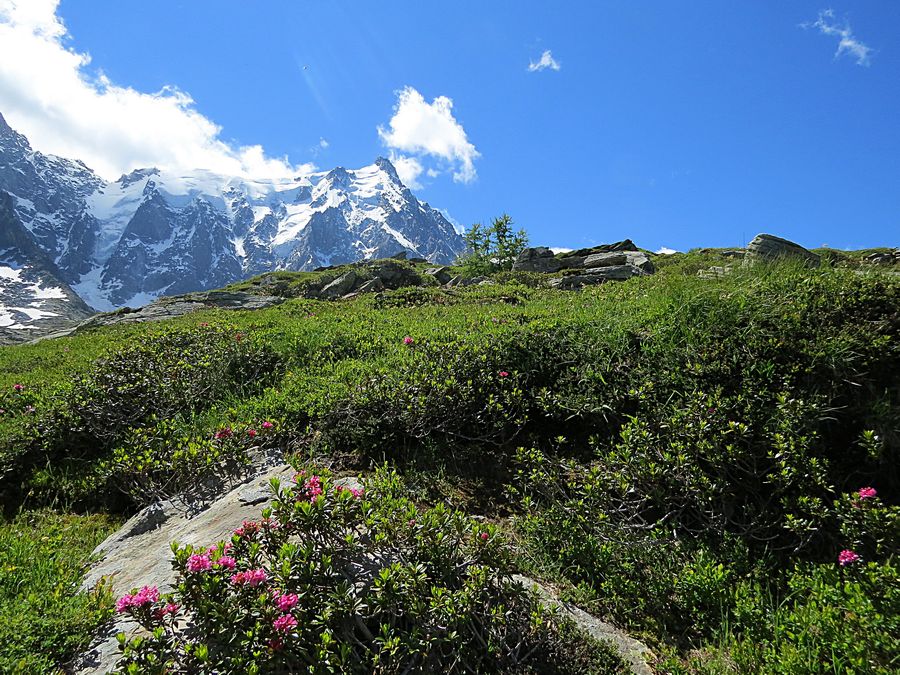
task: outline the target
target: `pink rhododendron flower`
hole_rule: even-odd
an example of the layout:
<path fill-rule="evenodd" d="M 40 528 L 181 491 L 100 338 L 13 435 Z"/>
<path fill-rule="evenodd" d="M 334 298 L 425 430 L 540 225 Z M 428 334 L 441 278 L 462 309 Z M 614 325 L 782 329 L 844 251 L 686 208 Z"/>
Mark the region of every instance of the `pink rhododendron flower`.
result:
<path fill-rule="evenodd" d="M 403 339 L 403 343 L 408 346 L 414 344 L 414 339 L 410 336 L 405 336 Z"/>
<path fill-rule="evenodd" d="M 126 594 L 117 600 L 116 607 L 117 612 L 121 613 L 125 612 L 129 609 L 142 607 L 153 604 L 159 600 L 159 594 L 157 586 L 150 587 L 144 586 L 136 594 Z"/>
<path fill-rule="evenodd" d="M 509 373 L 506 371 L 501 371 L 498 373 L 500 378 L 505 378 L 509 376 Z"/>
<path fill-rule="evenodd" d="M 359 499 L 364 495 L 364 489 L 348 488 L 339 484 L 335 489 L 336 492 L 339 493 L 346 491 L 350 492 L 350 493 L 354 498 Z"/>
<path fill-rule="evenodd" d="M 299 603 L 299 596 L 295 594 L 282 594 L 277 597 L 275 601 L 279 610 L 286 613 Z"/>
<path fill-rule="evenodd" d="M 225 427 L 215 432 L 215 440 L 223 440 L 229 438 L 233 436 L 233 430 L 229 427 Z"/>
<path fill-rule="evenodd" d="M 212 564 L 208 555 L 204 554 L 193 554 L 188 558 L 187 565 L 187 570 L 190 572 L 195 572 L 206 571 L 211 568 Z"/>
<path fill-rule="evenodd" d="M 297 620 L 289 614 L 285 614 L 274 620 L 273 625 L 275 631 L 282 633 L 288 633 L 297 626 Z"/>
<path fill-rule="evenodd" d="M 252 521 L 243 521 L 242 526 L 234 530 L 233 534 L 240 537 L 247 536 L 251 536 L 257 532 L 258 532 L 260 527 L 258 522 Z"/>
<path fill-rule="evenodd" d="M 487 532 L 483 532 L 479 535 L 482 541 L 487 541 L 489 537 L 489 535 Z"/>
<path fill-rule="evenodd" d="M 273 429 L 274 425 L 272 422 L 268 421 L 264 421 L 261 425 L 261 427 L 265 430 Z"/>
<path fill-rule="evenodd" d="M 838 556 L 838 561 L 841 566 L 845 566 L 856 562 L 860 559 L 859 555 L 853 551 L 848 549 L 845 549 L 840 552 Z"/>
<path fill-rule="evenodd" d="M 256 430 L 252 428 L 251 428 L 247 430 L 247 434 L 250 438 L 254 438 L 257 434 Z"/>
<path fill-rule="evenodd" d="M 870 487 L 864 487 L 859 489 L 858 494 L 860 499 L 864 500 L 876 497 L 877 492 L 874 488 Z"/>
<path fill-rule="evenodd" d="M 17 392 L 20 392 L 24 390 L 24 385 L 17 383 L 13 385 L 13 389 Z"/>
<path fill-rule="evenodd" d="M 177 612 L 180 606 L 174 603 L 169 603 L 155 612 L 154 611 L 154 616 L 157 620 L 161 620 L 169 614 L 173 614 Z"/>
<path fill-rule="evenodd" d="M 234 585 L 247 585 L 253 587 L 255 587 L 265 582 L 268 578 L 267 573 L 262 569 L 255 569 L 236 573 L 231 578 L 231 583 Z"/>
<path fill-rule="evenodd" d="M 323 493 L 320 476 L 312 475 L 306 480 L 301 493 L 296 496 L 297 501 L 305 500 L 310 502 Z M 294 479 L 302 478 L 301 474 L 298 474 Z"/>
<path fill-rule="evenodd" d="M 229 556 L 225 556 L 223 555 L 217 559 L 214 563 L 214 565 L 220 568 L 231 570 L 235 569 L 236 563 L 235 559 Z"/>

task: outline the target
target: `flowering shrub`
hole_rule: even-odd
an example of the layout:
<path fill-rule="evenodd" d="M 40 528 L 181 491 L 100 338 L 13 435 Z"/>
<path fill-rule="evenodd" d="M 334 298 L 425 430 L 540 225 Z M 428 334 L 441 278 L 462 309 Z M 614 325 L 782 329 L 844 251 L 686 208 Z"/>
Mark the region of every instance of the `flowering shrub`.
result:
<path fill-rule="evenodd" d="M 123 672 L 468 672 L 616 672 L 621 665 L 608 649 L 591 644 L 542 608 L 532 596 L 509 582 L 509 552 L 494 526 L 480 524 L 442 505 L 418 513 L 395 474 L 381 469 L 365 490 L 338 485 L 327 472 L 300 471 L 289 485 L 273 481 L 274 501 L 258 521 L 244 521 L 229 540 L 206 548 L 172 545 L 178 581 L 174 594 L 161 596 L 151 587 L 121 597 L 116 609 L 137 619 L 150 635 L 127 640 L 120 636 L 123 655 L 118 667 Z"/>

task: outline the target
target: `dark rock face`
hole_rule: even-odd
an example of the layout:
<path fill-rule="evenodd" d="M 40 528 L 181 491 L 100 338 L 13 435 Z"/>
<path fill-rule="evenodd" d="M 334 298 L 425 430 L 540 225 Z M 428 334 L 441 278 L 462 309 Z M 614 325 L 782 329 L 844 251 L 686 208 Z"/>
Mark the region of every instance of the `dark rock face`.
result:
<path fill-rule="evenodd" d="M 820 261 L 819 256 L 796 243 L 773 235 L 765 234 L 759 234 L 748 244 L 746 254 L 744 258 L 744 264 L 751 264 L 761 261 L 774 261 L 786 258 L 795 258 L 803 260 L 812 265 L 818 265 Z"/>
<path fill-rule="evenodd" d="M 900 264 L 900 249 L 896 249 L 890 252 L 876 252 L 864 257 L 863 261 L 869 264 L 878 265 L 893 265 Z"/>
<path fill-rule="evenodd" d="M 548 273 L 552 273 L 560 270 L 562 266 L 560 262 L 550 249 L 545 247 L 526 248 L 517 258 L 513 264 L 513 271 L 524 271 Z"/>
<path fill-rule="evenodd" d="M 452 263 L 465 247 L 463 239 L 439 211 L 418 200 L 401 182 L 389 160 L 382 158 L 358 171 L 338 167 L 329 172 L 288 179 L 242 179 L 198 171 L 186 175 L 167 173 L 153 168 L 135 170 L 109 183 L 78 162 L 34 152 L 25 137 L 12 130 L 0 115 L 0 189 L 12 195 L 12 208 L 32 243 L 55 267 L 59 277 L 93 307 L 103 310 L 146 303 L 160 296 L 217 288 L 259 273 L 278 269 L 305 270 L 403 254 L 441 264 Z"/>

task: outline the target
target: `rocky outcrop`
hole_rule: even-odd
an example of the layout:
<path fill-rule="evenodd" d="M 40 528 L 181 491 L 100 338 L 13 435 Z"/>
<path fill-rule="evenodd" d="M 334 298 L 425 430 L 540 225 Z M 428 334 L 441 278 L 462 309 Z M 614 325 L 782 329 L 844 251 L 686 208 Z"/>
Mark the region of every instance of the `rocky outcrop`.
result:
<path fill-rule="evenodd" d="M 769 262 L 791 258 L 802 260 L 813 266 L 819 264 L 820 260 L 819 256 L 800 245 L 794 242 L 773 235 L 760 233 L 747 246 L 747 251 L 743 261 L 745 265 L 761 262 Z"/>
<path fill-rule="evenodd" d="M 36 342 L 43 339 L 61 337 L 89 329 L 120 324 L 162 321 L 198 311 L 213 309 L 238 310 L 257 310 L 283 303 L 285 298 L 265 295 L 258 295 L 240 292 L 216 291 L 189 293 L 181 296 L 163 298 L 138 309 L 128 307 L 109 313 L 98 314 L 72 327 L 45 335 L 31 342 Z"/>
<path fill-rule="evenodd" d="M 655 658 L 647 646 L 609 623 L 604 622 L 575 606 L 561 600 L 545 586 L 525 576 L 513 575 L 514 581 L 536 592 L 546 606 L 555 609 L 563 616 L 572 620 L 583 631 L 597 640 L 611 644 L 627 664 L 634 675 L 654 675 L 650 664 Z"/>
<path fill-rule="evenodd" d="M 424 270 L 426 275 L 434 278 L 440 284 L 446 284 L 451 280 L 451 276 L 447 267 L 435 267 Z"/>
<path fill-rule="evenodd" d="M 522 271 L 546 273 L 553 273 L 559 271 L 562 267 L 560 261 L 549 248 L 545 247 L 526 248 L 517 258 L 514 262 L 512 269 L 515 271 Z"/>
<path fill-rule="evenodd" d="M 548 247 L 538 247 L 526 249 L 517 258 L 513 265 L 513 270 L 518 271 L 545 273 L 554 273 L 569 270 L 578 272 L 551 279 L 549 283 L 551 287 L 569 290 L 576 290 L 587 285 L 593 285 L 609 281 L 623 281 L 635 276 L 654 273 L 655 269 L 650 257 L 639 250 L 629 238 L 620 242 L 555 255 Z"/>
<path fill-rule="evenodd" d="M 144 585 L 157 585 L 162 593 L 172 592 L 176 578 L 171 565 L 171 542 L 207 546 L 230 538 L 234 529 L 244 521 L 258 519 L 260 513 L 272 500 L 270 485 L 272 478 L 287 482 L 294 473 L 288 465 L 280 464 L 266 470 L 251 480 L 234 488 L 197 513 L 186 510 L 182 505 L 169 500 L 153 504 L 143 509 L 97 547 L 93 553 L 100 559 L 88 571 L 82 583 L 83 591 L 92 588 L 104 578 L 117 596 Z M 75 662 L 73 670 L 79 675 L 98 675 L 113 669 L 119 655 L 115 633 L 124 632 L 131 637 L 140 630 L 135 622 L 118 617 L 113 625 L 107 627 Z M 362 486 L 354 479 L 337 480 L 337 484 L 357 488 Z"/>
<path fill-rule="evenodd" d="M 887 252 L 878 252 L 867 255 L 863 258 L 863 262 L 874 265 L 880 265 L 887 266 L 900 264 L 900 249 L 894 249 L 893 251 Z"/>

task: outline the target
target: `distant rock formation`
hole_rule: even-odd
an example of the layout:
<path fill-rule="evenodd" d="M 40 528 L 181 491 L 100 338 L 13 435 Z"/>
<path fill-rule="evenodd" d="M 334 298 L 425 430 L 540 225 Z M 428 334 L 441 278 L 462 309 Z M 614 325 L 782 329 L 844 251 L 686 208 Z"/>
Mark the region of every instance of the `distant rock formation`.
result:
<path fill-rule="evenodd" d="M 773 261 L 788 258 L 800 259 L 815 267 L 820 261 L 820 257 L 797 243 L 770 234 L 760 233 L 747 245 L 747 252 L 744 258 L 744 265 L 752 264 L 762 261 Z"/>
<path fill-rule="evenodd" d="M 548 248 L 542 247 L 529 248 L 522 252 L 513 264 L 513 270 L 544 273 L 554 273 L 566 270 L 578 271 L 577 273 L 567 274 L 550 280 L 551 287 L 567 290 L 576 290 L 586 285 L 593 285 L 609 281 L 623 281 L 632 277 L 655 273 L 655 269 L 651 260 L 645 253 L 640 251 L 630 239 L 556 255 Z"/>

